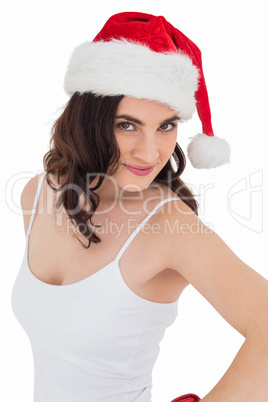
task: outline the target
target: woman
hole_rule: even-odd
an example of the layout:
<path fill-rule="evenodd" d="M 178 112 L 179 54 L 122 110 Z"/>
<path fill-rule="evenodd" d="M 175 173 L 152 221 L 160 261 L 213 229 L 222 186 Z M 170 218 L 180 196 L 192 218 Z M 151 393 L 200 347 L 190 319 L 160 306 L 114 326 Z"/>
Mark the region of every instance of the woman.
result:
<path fill-rule="evenodd" d="M 85 43 L 74 50 L 65 78 L 65 89 L 72 97 L 54 126 L 50 149 L 44 157 L 44 172 L 29 181 L 22 192 L 21 203 L 23 211 L 32 210 L 30 219 L 25 215 L 26 248 L 21 268 L 13 288 L 12 303 L 14 311 L 30 338 L 33 350 L 35 369 L 35 401 L 119 402 L 124 401 L 149 402 L 151 398 L 151 374 L 165 329 L 175 321 L 178 297 L 190 282 L 246 340 L 225 375 L 202 401 L 268 401 L 268 347 L 268 322 L 267 318 L 268 292 L 267 281 L 242 262 L 213 231 L 209 230 L 198 218 L 196 200 L 180 178 L 185 165 L 183 154 L 177 142 L 177 123 L 191 118 L 196 105 L 203 128 L 203 134 L 198 134 L 188 147 L 188 156 L 196 168 L 212 168 L 228 162 L 230 150 L 226 141 L 215 137 L 212 130 L 208 98 L 202 68 L 200 51 L 192 42 L 163 18 L 141 13 L 120 13 L 110 18 L 92 43 Z M 200 400 L 197 396 L 188 394 L 175 400 Z"/>

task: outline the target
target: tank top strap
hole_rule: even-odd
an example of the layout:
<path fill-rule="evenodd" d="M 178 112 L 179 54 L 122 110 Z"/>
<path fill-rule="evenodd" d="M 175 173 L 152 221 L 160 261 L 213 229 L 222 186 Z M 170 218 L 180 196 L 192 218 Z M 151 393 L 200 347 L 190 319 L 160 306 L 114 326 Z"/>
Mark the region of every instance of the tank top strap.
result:
<path fill-rule="evenodd" d="M 153 209 L 137 227 L 132 233 L 130 236 L 124 244 L 117 255 L 115 261 L 117 261 L 118 262 L 122 255 L 136 235 L 137 235 L 142 228 L 147 222 L 155 213 L 162 205 L 170 201 L 174 200 L 181 201 L 181 199 L 177 197 L 172 197 L 163 200 L 158 203 Z"/>
<path fill-rule="evenodd" d="M 46 174 L 46 172 L 45 170 L 39 180 L 37 190 L 35 196 L 32 212 L 30 222 L 27 233 L 27 239 L 30 233 L 31 228 L 36 211 L 37 204 L 39 197 L 43 180 Z"/>

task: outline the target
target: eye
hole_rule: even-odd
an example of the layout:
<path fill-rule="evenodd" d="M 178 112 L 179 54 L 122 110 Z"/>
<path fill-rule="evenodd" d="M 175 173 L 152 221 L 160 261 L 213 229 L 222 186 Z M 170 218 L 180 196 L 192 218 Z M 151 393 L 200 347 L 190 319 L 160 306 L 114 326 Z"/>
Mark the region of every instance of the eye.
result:
<path fill-rule="evenodd" d="M 134 130 L 134 128 L 132 124 L 128 122 L 122 122 L 117 125 L 118 128 L 126 131 L 130 131 Z"/>
<path fill-rule="evenodd" d="M 160 126 L 160 130 L 163 131 L 168 132 L 173 130 L 176 126 L 174 123 L 167 123 L 165 124 L 164 124 Z"/>

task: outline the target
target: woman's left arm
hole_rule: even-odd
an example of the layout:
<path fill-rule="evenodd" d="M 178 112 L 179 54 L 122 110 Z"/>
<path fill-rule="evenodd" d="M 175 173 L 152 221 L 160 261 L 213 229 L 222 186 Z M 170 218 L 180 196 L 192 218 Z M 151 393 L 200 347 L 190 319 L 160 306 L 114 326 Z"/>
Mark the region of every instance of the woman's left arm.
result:
<path fill-rule="evenodd" d="M 167 246 L 167 258 L 169 267 L 177 271 L 204 296 L 209 303 L 219 312 L 224 319 L 245 337 L 245 341 L 227 371 L 216 385 L 201 401 L 208 402 L 235 402 L 244 401 L 268 402 L 268 281 L 239 259 L 218 235 L 204 225 L 200 220 L 185 204 L 179 201 L 168 219 L 170 225 L 177 225 L 178 233 L 165 233 L 165 239 Z"/>

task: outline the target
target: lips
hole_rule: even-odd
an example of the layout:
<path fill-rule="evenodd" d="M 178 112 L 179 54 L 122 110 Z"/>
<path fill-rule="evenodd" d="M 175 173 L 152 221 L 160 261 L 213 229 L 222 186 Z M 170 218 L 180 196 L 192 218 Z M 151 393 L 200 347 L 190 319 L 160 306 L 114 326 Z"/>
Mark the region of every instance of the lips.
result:
<path fill-rule="evenodd" d="M 144 176 L 148 175 L 153 171 L 155 166 L 143 167 L 144 166 L 130 165 L 125 165 L 126 168 L 132 173 L 138 176 Z"/>

